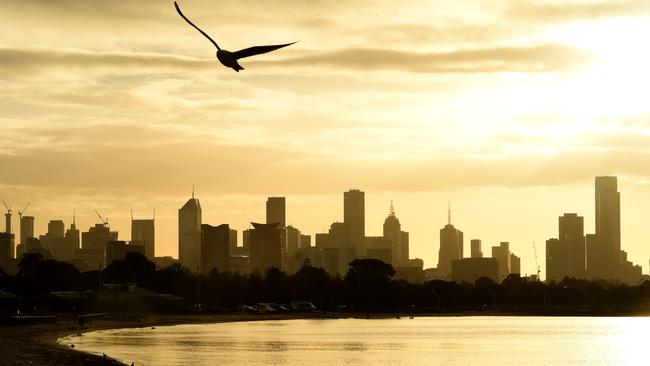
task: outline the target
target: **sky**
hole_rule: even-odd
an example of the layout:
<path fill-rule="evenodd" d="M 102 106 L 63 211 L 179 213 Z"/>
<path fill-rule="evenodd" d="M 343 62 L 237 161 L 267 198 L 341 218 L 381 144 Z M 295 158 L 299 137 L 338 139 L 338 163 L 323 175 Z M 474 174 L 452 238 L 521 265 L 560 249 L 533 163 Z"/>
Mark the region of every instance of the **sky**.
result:
<path fill-rule="evenodd" d="M 69 225 L 74 209 L 82 231 L 98 222 L 97 209 L 124 241 L 130 238 L 130 216 L 149 219 L 156 210 L 156 256 L 177 256 L 177 211 L 191 195 L 193 185 L 203 208 L 204 223 L 227 223 L 239 231 L 250 227 L 249 221 L 264 221 L 266 196 L 287 196 L 287 222 L 308 235 L 326 231 L 332 222 L 343 220 L 343 192 L 354 187 L 366 192 L 366 235 L 380 235 L 392 199 L 403 229 L 410 232 L 411 257 L 423 258 L 426 267 L 436 267 L 440 229 L 446 224 L 448 201 L 452 208 L 452 223 L 464 233 L 466 254 L 470 238 L 482 238 L 484 254 L 500 241 L 510 241 L 513 252 L 522 258 L 522 273 L 535 273 L 534 241 L 543 276 L 545 240 L 557 236 L 557 217 L 568 211 L 585 216 L 585 233 L 594 233 L 594 176 L 618 175 L 622 214 L 622 245 L 631 260 L 648 270 L 650 234 L 647 209 L 650 205 L 650 105 L 647 101 L 650 82 L 650 4 L 647 0 L 593 1 L 390 1 L 386 0 L 304 1 L 180 0 L 182 11 L 224 48 L 233 51 L 255 45 L 300 41 L 291 47 L 240 61 L 245 70 L 237 73 L 218 64 L 212 44 L 177 16 L 172 1 L 2 0 L 0 8 L 0 195 L 15 211 L 31 203 L 25 214 L 36 216 L 36 233 L 45 233 L 49 219 L 63 219 Z"/>

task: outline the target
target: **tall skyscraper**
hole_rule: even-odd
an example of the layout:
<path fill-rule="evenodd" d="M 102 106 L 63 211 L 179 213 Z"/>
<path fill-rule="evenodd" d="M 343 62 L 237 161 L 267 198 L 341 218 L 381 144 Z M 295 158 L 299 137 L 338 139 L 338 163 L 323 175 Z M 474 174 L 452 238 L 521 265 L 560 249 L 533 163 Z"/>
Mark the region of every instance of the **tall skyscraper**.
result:
<path fill-rule="evenodd" d="M 66 261 L 70 261 L 74 255 L 75 251 L 80 248 L 80 232 L 76 226 L 76 217 L 73 217 L 73 222 L 70 227 L 65 234 L 65 239 L 68 247 L 70 251 L 70 258 Z"/>
<path fill-rule="evenodd" d="M 250 237 L 250 270 L 260 272 L 263 276 L 268 268 L 274 267 L 282 270 L 282 241 L 281 230 L 278 223 L 265 224 L 255 223 L 251 223 L 254 228 L 251 232 Z"/>
<path fill-rule="evenodd" d="M 482 258 L 483 256 L 482 248 L 482 244 L 480 239 L 471 239 L 470 244 L 471 242 L 471 258 Z"/>
<path fill-rule="evenodd" d="M 584 230 L 584 218 L 574 213 L 567 213 L 558 219 L 558 231 L 560 243 L 565 247 L 567 276 L 577 278 L 586 278 L 586 252 Z"/>
<path fill-rule="evenodd" d="M 455 228 L 451 223 L 451 211 L 449 207 L 448 212 L 448 223 L 440 231 L 440 237 L 439 260 L 437 269 L 439 274 L 444 278 L 451 275 L 451 269 L 452 261 L 463 259 L 463 232 Z"/>
<path fill-rule="evenodd" d="M 28 238 L 34 238 L 34 220 L 35 220 L 33 216 L 22 216 L 20 220 L 20 244 L 24 246 Z"/>
<path fill-rule="evenodd" d="M 511 254 L 508 242 L 501 242 L 499 246 L 492 246 L 492 258 L 496 259 L 498 263 L 498 283 L 511 273 Z"/>
<path fill-rule="evenodd" d="M 193 192 L 192 196 L 178 212 L 179 222 L 179 239 L 178 244 L 179 260 L 182 266 L 187 267 L 191 272 L 196 272 L 200 271 L 201 259 L 201 234 L 202 212 L 199 200 L 195 198 Z"/>
<path fill-rule="evenodd" d="M 155 219 L 133 219 L 132 217 L 131 224 L 132 222 L 131 231 L 131 242 L 138 242 L 144 244 L 145 255 L 149 260 L 153 261 L 155 257 Z"/>
<path fill-rule="evenodd" d="M 52 237 L 58 238 L 62 238 L 64 237 L 65 227 L 64 222 L 61 220 L 51 220 L 48 224 L 48 234 Z"/>
<path fill-rule="evenodd" d="M 394 207 L 392 201 L 389 210 L 389 214 L 385 220 L 383 226 L 383 237 L 390 243 L 391 249 L 391 265 L 396 266 L 401 265 L 404 261 L 402 257 L 401 242 L 402 237 L 401 232 L 401 225 L 398 218 L 396 216 L 394 211 Z"/>
<path fill-rule="evenodd" d="M 354 250 L 354 256 L 360 257 L 366 255 L 365 240 L 365 193 L 356 189 L 344 192 L 344 222 L 346 229 L 346 242 L 348 247 Z"/>
<path fill-rule="evenodd" d="M 266 203 L 266 223 L 269 224 L 274 223 L 278 224 L 283 229 L 286 225 L 286 201 L 285 197 L 268 197 Z"/>
<path fill-rule="evenodd" d="M 611 176 L 595 177 L 595 224 L 597 245 L 599 254 L 604 256 L 604 262 L 606 266 L 603 273 L 607 279 L 611 279 L 620 278 L 619 273 L 621 262 L 620 203 L 620 194 L 617 189 L 617 177 Z"/>
<path fill-rule="evenodd" d="M 300 269 L 300 263 L 296 263 L 295 256 L 300 246 L 301 234 L 300 230 L 292 226 L 287 226 L 285 230 L 286 242 L 286 255 L 285 260 L 287 271 L 290 275 L 294 273 Z"/>
<path fill-rule="evenodd" d="M 201 247 L 201 270 L 203 274 L 208 274 L 215 268 L 220 272 L 224 272 L 230 270 L 229 262 L 230 258 L 230 229 L 228 224 L 223 224 L 216 227 L 202 223 L 201 228 L 202 232 Z"/>

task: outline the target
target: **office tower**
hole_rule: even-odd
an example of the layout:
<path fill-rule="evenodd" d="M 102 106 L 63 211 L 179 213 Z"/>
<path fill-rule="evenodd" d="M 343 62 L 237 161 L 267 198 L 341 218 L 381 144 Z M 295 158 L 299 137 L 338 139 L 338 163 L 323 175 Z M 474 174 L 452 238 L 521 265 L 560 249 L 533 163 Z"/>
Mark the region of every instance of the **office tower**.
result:
<path fill-rule="evenodd" d="M 34 238 L 34 220 L 35 220 L 33 216 L 22 216 L 20 220 L 20 244 L 24 246 L 28 238 Z"/>
<path fill-rule="evenodd" d="M 105 224 L 95 224 L 94 227 L 89 228 L 88 232 L 82 232 L 82 249 L 86 249 L 104 252 L 106 245 L 109 241 L 117 241 L 118 236 L 117 232 L 110 231 L 110 227 Z"/>
<path fill-rule="evenodd" d="M 76 221 L 73 217 L 73 222 L 70 227 L 65 234 L 65 239 L 67 244 L 67 248 L 69 248 L 70 252 L 69 258 L 64 261 L 70 261 L 74 255 L 75 251 L 80 248 L 80 232 L 76 226 Z"/>
<path fill-rule="evenodd" d="M 400 236 L 400 243 L 401 247 L 400 249 L 401 253 L 401 257 L 404 262 L 408 262 L 410 259 L 409 235 L 409 233 L 404 231 L 403 231 L 401 231 Z"/>
<path fill-rule="evenodd" d="M 584 230 L 584 218 L 574 213 L 566 213 L 558 219 L 558 239 L 551 239 L 547 241 L 546 255 L 547 265 L 547 280 L 561 281 L 564 277 L 579 278 L 586 278 L 586 250 Z"/>
<path fill-rule="evenodd" d="M 128 253 L 137 253 L 145 256 L 145 247 L 144 243 L 140 242 L 116 241 L 109 241 L 106 245 L 106 264 L 109 265 L 114 261 L 124 259 Z"/>
<path fill-rule="evenodd" d="M 471 242 L 471 258 L 482 258 L 483 256 L 482 248 L 482 244 L 480 239 L 471 239 L 470 244 Z"/>
<path fill-rule="evenodd" d="M 360 257 L 365 256 L 366 252 L 365 243 L 365 203 L 364 192 L 356 189 L 344 192 L 344 222 L 346 229 L 346 245 L 353 250 L 353 257 Z"/>
<path fill-rule="evenodd" d="M 565 257 L 566 257 L 564 248 L 558 239 L 553 238 L 546 241 L 546 282 L 560 282 L 565 276 L 567 271 Z"/>
<path fill-rule="evenodd" d="M 268 197 L 266 203 L 266 223 L 270 224 L 274 223 L 279 224 L 280 228 L 284 228 L 286 225 L 286 202 L 285 197 Z"/>
<path fill-rule="evenodd" d="M 498 280 L 499 282 L 504 278 L 511 273 L 511 259 L 509 247 L 509 242 L 501 242 L 499 246 L 492 246 L 492 258 L 496 259 L 498 263 Z"/>
<path fill-rule="evenodd" d="M 238 244 L 237 246 L 238 238 L 238 234 L 237 230 L 233 229 L 229 229 L 229 244 L 230 254 L 231 256 L 235 254 L 238 250 Z"/>
<path fill-rule="evenodd" d="M 12 232 L 12 215 L 11 210 L 8 210 L 7 214 L 6 212 L 5 215 L 5 233 L 7 233 L 11 234 Z"/>
<path fill-rule="evenodd" d="M 282 241 L 281 230 L 278 223 L 265 224 L 257 223 L 250 223 L 254 226 L 250 236 L 250 270 L 260 272 L 263 276 L 267 270 L 272 267 L 282 269 Z"/>
<path fill-rule="evenodd" d="M 155 257 L 155 219 L 131 219 L 131 242 L 139 242 L 143 244 L 145 249 L 145 256 L 151 261 L 153 261 Z"/>
<path fill-rule="evenodd" d="M 617 178 L 612 176 L 595 177 L 595 223 L 597 246 L 597 255 L 601 255 L 605 257 L 599 262 L 603 262 L 605 266 L 602 273 L 606 279 L 612 279 L 619 278 L 619 272 L 621 261 L 620 205 L 620 194 L 617 189 Z"/>
<path fill-rule="evenodd" d="M 315 243 L 317 247 L 322 249 L 323 257 L 323 267 L 332 277 L 337 275 L 344 276 L 347 272 L 349 263 L 353 258 L 352 253 L 353 249 L 349 248 L 346 241 L 347 233 L 346 226 L 344 223 L 336 222 L 330 225 L 329 233 L 317 233 L 315 236 Z"/>
<path fill-rule="evenodd" d="M 242 233 L 242 237 L 243 249 L 244 255 L 250 255 L 250 248 L 251 236 L 253 229 L 244 229 Z"/>
<path fill-rule="evenodd" d="M 307 248 L 312 247 L 311 242 L 311 235 L 301 234 L 300 239 L 300 248 Z"/>
<path fill-rule="evenodd" d="M 229 263 L 230 259 L 230 229 L 228 224 L 223 224 L 215 227 L 207 224 L 201 224 L 201 273 L 208 274 L 214 269 L 220 272 L 230 271 Z"/>
<path fill-rule="evenodd" d="M 286 242 L 286 266 L 288 274 L 292 274 L 300 269 L 300 263 L 295 263 L 295 255 L 300 246 L 301 234 L 299 230 L 292 226 L 287 226 L 285 230 Z"/>
<path fill-rule="evenodd" d="M 521 274 L 521 269 L 520 267 L 521 261 L 520 257 L 516 256 L 515 254 L 511 253 L 510 256 L 510 263 L 511 267 L 510 270 L 510 274 Z"/>
<path fill-rule="evenodd" d="M 391 255 L 390 262 L 393 266 L 397 266 L 403 262 L 402 256 L 401 243 L 401 225 L 398 218 L 396 216 L 394 211 L 394 207 L 392 201 L 389 210 L 389 214 L 385 220 L 383 226 L 383 237 L 390 243 Z"/>
<path fill-rule="evenodd" d="M 52 237 L 58 238 L 62 238 L 64 237 L 65 227 L 64 222 L 61 220 L 51 220 L 48 224 L 48 234 Z"/>
<path fill-rule="evenodd" d="M 202 212 L 199 200 L 195 198 L 193 192 L 192 196 L 178 212 L 179 224 L 179 240 L 178 242 L 179 260 L 182 266 L 187 268 L 192 272 L 198 272 L 201 264 L 201 234 Z"/>
<path fill-rule="evenodd" d="M 437 269 L 440 276 L 443 278 L 447 277 L 451 275 L 451 267 L 452 261 L 462 259 L 463 257 L 463 233 L 455 228 L 451 223 L 451 211 L 449 207 L 448 212 L 448 223 L 440 231 L 440 237 L 439 260 Z"/>

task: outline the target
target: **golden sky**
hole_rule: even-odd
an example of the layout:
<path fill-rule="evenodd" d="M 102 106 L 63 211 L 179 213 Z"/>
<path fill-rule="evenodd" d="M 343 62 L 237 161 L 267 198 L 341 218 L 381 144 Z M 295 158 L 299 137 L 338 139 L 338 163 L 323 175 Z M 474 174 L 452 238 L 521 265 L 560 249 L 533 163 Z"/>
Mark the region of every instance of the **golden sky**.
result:
<path fill-rule="evenodd" d="M 219 65 L 212 45 L 177 15 L 171 1 L 3 0 L 0 5 L 0 197 L 18 209 L 29 201 L 40 234 L 52 218 L 70 222 L 74 208 L 82 231 L 98 221 L 93 210 L 98 209 L 125 240 L 130 238 L 129 212 L 132 207 L 137 218 L 147 218 L 155 206 L 157 214 L 157 255 L 177 255 L 177 209 L 188 199 L 194 183 L 208 224 L 228 223 L 240 231 L 252 220 L 263 221 L 266 195 L 287 195 L 287 222 L 310 234 L 324 231 L 332 221 L 342 220 L 342 192 L 354 187 L 366 191 L 366 233 L 378 236 L 392 198 L 403 228 L 411 233 L 411 256 L 423 258 L 427 267 L 437 265 L 438 231 L 445 223 L 447 202 L 452 201 L 454 225 L 465 233 L 467 253 L 470 238 L 483 238 L 485 254 L 498 241 L 510 241 L 514 252 L 522 257 L 522 272 L 534 273 L 533 240 L 536 244 L 543 269 L 544 241 L 557 235 L 557 217 L 568 211 L 585 216 L 585 232 L 594 232 L 594 176 L 617 175 L 622 196 L 622 245 L 633 261 L 647 268 L 650 239 L 647 210 L 650 205 L 650 71 L 650 4 L 647 0 L 595 1 L 394 1 L 390 0 L 304 1 L 180 0 L 183 12 L 227 50 L 300 40 L 295 46 L 241 61 L 246 70 L 236 73 Z"/>

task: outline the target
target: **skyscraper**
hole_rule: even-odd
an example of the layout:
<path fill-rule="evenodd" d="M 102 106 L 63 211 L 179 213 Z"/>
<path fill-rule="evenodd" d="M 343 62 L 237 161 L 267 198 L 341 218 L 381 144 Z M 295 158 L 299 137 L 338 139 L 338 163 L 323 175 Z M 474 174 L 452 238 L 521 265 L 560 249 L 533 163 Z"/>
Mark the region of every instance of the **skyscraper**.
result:
<path fill-rule="evenodd" d="M 605 260 L 603 261 L 605 265 L 604 272 L 605 278 L 610 279 L 619 278 L 619 273 L 621 261 L 620 203 L 620 194 L 617 189 L 617 177 L 611 176 L 595 177 L 595 220 L 596 238 L 598 250 Z"/>
<path fill-rule="evenodd" d="M 215 268 L 220 272 L 224 272 L 230 270 L 229 264 L 230 256 L 230 229 L 228 224 L 223 224 L 215 227 L 207 224 L 201 224 L 201 272 L 208 275 Z"/>
<path fill-rule="evenodd" d="M 492 246 L 492 258 L 496 259 L 498 263 L 498 283 L 504 278 L 511 273 L 511 255 L 508 242 L 501 242 L 499 246 Z"/>
<path fill-rule="evenodd" d="M 34 238 L 34 216 L 22 216 L 20 220 L 20 244 L 24 246 L 28 238 Z"/>
<path fill-rule="evenodd" d="M 463 232 L 455 228 L 451 223 L 451 211 L 449 207 L 448 212 L 448 223 L 440 231 L 440 246 L 439 251 L 438 272 L 443 278 L 451 275 L 451 269 L 452 261 L 463 259 Z"/>
<path fill-rule="evenodd" d="M 282 270 L 282 241 L 281 230 L 278 223 L 265 224 L 255 223 L 251 223 L 254 228 L 251 232 L 250 237 L 250 270 L 260 272 L 263 276 L 268 268 L 274 267 Z"/>
<path fill-rule="evenodd" d="M 480 239 L 471 239 L 470 244 L 471 242 L 471 258 L 482 258 L 483 256 L 482 248 L 482 244 Z"/>
<path fill-rule="evenodd" d="M 75 251 L 80 248 L 80 232 L 76 226 L 76 219 L 77 218 L 73 217 L 73 222 L 70 227 L 65 234 L 65 239 L 68 247 L 70 251 L 70 257 L 67 261 L 71 260 L 74 255 Z"/>
<path fill-rule="evenodd" d="M 346 229 L 346 245 L 353 250 L 353 256 L 360 257 L 366 255 L 365 240 L 365 193 L 356 189 L 344 192 L 344 222 Z"/>
<path fill-rule="evenodd" d="M 586 278 L 586 254 L 584 230 L 584 218 L 574 213 L 565 213 L 558 221 L 558 231 L 560 243 L 565 247 L 567 276 L 577 278 Z"/>
<path fill-rule="evenodd" d="M 52 237 L 58 238 L 62 238 L 64 237 L 65 227 L 64 222 L 61 220 L 51 220 L 48 224 L 48 234 Z"/>
<path fill-rule="evenodd" d="M 266 203 L 266 223 L 269 224 L 274 223 L 278 224 L 283 229 L 286 225 L 286 201 L 285 197 L 268 197 Z"/>
<path fill-rule="evenodd" d="M 149 260 L 153 261 L 155 257 L 155 219 L 132 219 L 131 236 L 131 242 L 138 242 L 143 244 L 145 249 L 145 255 Z"/>
<path fill-rule="evenodd" d="M 199 200 L 195 198 L 193 192 L 192 196 L 178 212 L 179 222 L 179 239 L 178 244 L 179 260 L 181 265 L 193 272 L 198 272 L 201 264 L 201 234 L 202 212 Z"/>
<path fill-rule="evenodd" d="M 287 226 L 285 230 L 286 244 L 286 256 L 285 260 L 287 271 L 290 275 L 294 273 L 300 269 L 300 263 L 296 263 L 295 259 L 295 255 L 299 249 L 301 237 L 301 232 L 296 228 L 292 226 Z"/>
<path fill-rule="evenodd" d="M 383 226 L 383 238 L 390 242 L 391 252 L 391 264 L 394 266 L 401 265 L 404 261 L 402 258 L 401 241 L 402 237 L 401 232 L 401 225 L 398 218 L 396 216 L 394 211 L 394 207 L 392 201 L 389 210 L 389 214 L 385 220 Z"/>

